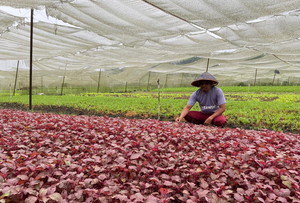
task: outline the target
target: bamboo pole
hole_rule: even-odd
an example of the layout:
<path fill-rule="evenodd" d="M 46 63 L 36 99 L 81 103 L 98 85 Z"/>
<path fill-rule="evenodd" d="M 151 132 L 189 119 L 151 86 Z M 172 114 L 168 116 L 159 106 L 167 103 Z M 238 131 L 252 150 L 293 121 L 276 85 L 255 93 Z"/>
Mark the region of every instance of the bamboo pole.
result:
<path fill-rule="evenodd" d="M 30 38 L 30 62 L 29 79 L 29 110 L 32 110 L 32 66 L 33 50 L 33 19 L 34 9 L 31 9 L 31 21 Z"/>
<path fill-rule="evenodd" d="M 16 72 L 14 86 L 13 95 L 11 96 L 15 96 L 16 87 L 18 74 L 19 66 L 19 61 L 18 59 Z"/>

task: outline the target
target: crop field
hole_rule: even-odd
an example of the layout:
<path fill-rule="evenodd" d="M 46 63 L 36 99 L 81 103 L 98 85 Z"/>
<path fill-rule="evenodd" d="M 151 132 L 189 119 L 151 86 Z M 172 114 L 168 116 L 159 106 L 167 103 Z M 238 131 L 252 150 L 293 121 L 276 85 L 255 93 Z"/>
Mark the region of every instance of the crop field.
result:
<path fill-rule="evenodd" d="M 158 92 L 155 90 L 148 92 L 112 93 L 85 93 L 77 95 L 71 94 L 61 96 L 55 95 L 34 95 L 33 100 L 34 110 L 37 111 L 72 114 L 77 115 L 97 115 L 120 116 L 130 118 L 149 118 L 172 121 L 178 116 L 186 103 L 191 93 L 197 89 L 194 88 L 169 88 L 161 90 L 159 104 L 158 103 Z M 299 133 L 300 129 L 299 115 L 300 115 L 300 86 L 274 86 L 268 87 L 262 86 L 260 87 L 222 87 L 227 101 L 227 108 L 225 115 L 228 121 L 228 127 L 250 129 L 265 129 L 288 132 Z M 0 107 L 7 108 L 28 109 L 28 95 L 17 95 L 13 97 L 7 96 L 0 97 Z M 199 110 L 199 106 L 195 105 L 192 110 Z"/>
<path fill-rule="evenodd" d="M 161 89 L 148 92 L 114 93 L 84 93 L 77 95 L 33 95 L 34 112 L 28 110 L 28 95 L 10 96 L 3 94 L 0 98 L 0 203 L 13 202 L 35 203 L 50 202 L 66 203 L 71 202 L 105 202 L 109 203 L 120 202 L 176 203 L 217 202 L 300 202 L 300 124 L 299 120 L 300 110 L 300 93 L 296 87 L 254 87 L 223 87 L 227 102 L 227 109 L 225 113 L 229 124 L 223 128 L 174 122 L 174 118 L 180 113 L 195 88 Z M 193 110 L 199 110 L 199 106 L 194 105 Z M 264 89 L 269 91 L 258 91 Z"/>
<path fill-rule="evenodd" d="M 124 202 L 260 202 L 300 202 L 300 135 L 266 130 L 261 131 L 223 128 L 165 121 L 160 121 L 153 119 L 135 119 L 94 116 L 81 116 L 26 112 L 18 110 L 0 110 L 0 202 Z"/>
<path fill-rule="evenodd" d="M 244 93 L 248 92 L 259 93 L 300 93 L 300 86 L 221 86 L 220 88 L 225 92 L 239 92 Z M 193 92 L 195 89 L 195 87 L 181 87 L 179 88 L 163 88 L 160 90 L 167 92 Z M 159 91 L 156 89 L 152 91 Z"/>

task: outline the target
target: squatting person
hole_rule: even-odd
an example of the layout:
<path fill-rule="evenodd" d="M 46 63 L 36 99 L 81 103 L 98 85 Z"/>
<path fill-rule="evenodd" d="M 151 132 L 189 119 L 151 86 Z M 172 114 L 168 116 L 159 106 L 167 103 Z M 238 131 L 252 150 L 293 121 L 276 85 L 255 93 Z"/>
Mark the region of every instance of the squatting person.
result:
<path fill-rule="evenodd" d="M 196 124 L 201 124 L 210 125 L 212 124 L 218 126 L 224 126 L 226 123 L 226 119 L 223 114 L 226 109 L 226 100 L 223 91 L 219 88 L 215 86 L 219 83 L 214 76 L 207 72 L 204 72 L 190 84 L 199 88 L 197 91 L 193 92 L 188 101 L 187 105 L 183 109 L 179 117 L 176 118 L 176 121 L 179 122 L 183 120 L 183 118 L 188 122 Z M 200 107 L 200 111 L 189 111 L 197 101 Z"/>

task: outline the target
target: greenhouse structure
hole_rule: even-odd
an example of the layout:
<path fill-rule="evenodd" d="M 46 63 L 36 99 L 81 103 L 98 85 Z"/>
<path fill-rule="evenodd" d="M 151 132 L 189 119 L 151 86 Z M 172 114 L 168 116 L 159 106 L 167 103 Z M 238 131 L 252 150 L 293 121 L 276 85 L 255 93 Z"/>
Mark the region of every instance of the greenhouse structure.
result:
<path fill-rule="evenodd" d="M 257 84 L 272 83 L 275 69 L 280 71 L 275 80 L 276 84 L 286 84 L 299 85 L 300 81 L 299 62 L 299 0 L 281 1 L 277 0 L 249 1 L 235 0 L 227 1 L 225 6 L 222 1 L 154 1 L 144 0 L 140 1 L 128 0 L 99 1 L 61 0 L 30 0 L 26 1 L 10 0 L 1 0 L 0 12 L 1 16 L 1 62 L 0 66 L 1 76 L 1 89 L 7 89 L 14 86 L 18 66 L 16 89 L 28 88 L 28 71 L 30 64 L 30 32 L 31 28 L 30 9 L 34 9 L 33 16 L 33 87 L 37 88 L 60 87 L 64 77 L 68 87 L 97 87 L 100 74 L 100 87 L 125 86 L 126 82 L 131 86 L 146 86 L 150 77 L 150 84 L 154 84 L 158 77 L 164 85 L 174 86 L 188 85 L 190 80 L 208 68 L 211 73 L 215 74 L 224 85 L 237 85 L 241 83 L 248 85 L 253 85 L 256 78 Z"/>
<path fill-rule="evenodd" d="M 300 0 L 0 0 L 0 203 L 223 203 L 300 203 L 300 4 Z"/>

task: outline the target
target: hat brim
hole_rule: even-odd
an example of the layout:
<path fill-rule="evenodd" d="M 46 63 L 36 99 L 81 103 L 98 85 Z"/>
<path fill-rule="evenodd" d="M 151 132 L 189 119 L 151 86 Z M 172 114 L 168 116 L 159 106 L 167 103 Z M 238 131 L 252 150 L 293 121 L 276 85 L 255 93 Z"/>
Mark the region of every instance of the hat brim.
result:
<path fill-rule="evenodd" d="M 214 86 L 218 85 L 218 81 L 209 79 L 200 79 L 193 81 L 191 84 L 191 85 L 196 87 L 200 87 L 201 82 L 204 81 L 211 81 L 213 86 Z"/>

